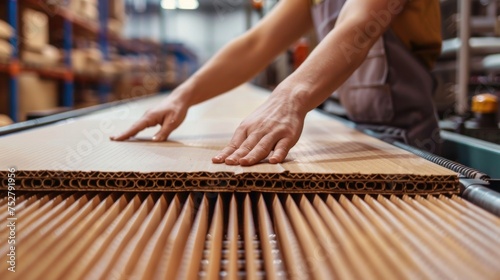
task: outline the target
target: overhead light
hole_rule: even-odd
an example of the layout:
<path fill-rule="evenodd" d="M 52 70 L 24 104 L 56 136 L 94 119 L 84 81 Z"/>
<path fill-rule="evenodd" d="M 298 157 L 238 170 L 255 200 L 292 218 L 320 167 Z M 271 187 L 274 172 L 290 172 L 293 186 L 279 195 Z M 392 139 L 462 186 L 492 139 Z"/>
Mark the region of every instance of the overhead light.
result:
<path fill-rule="evenodd" d="M 176 9 L 193 10 L 198 8 L 199 4 L 198 0 L 162 0 L 161 2 L 161 6 L 163 9 L 172 10 Z"/>
<path fill-rule="evenodd" d="M 193 10 L 198 8 L 199 6 L 199 2 L 196 0 L 178 0 L 178 8 L 180 9 Z"/>
<path fill-rule="evenodd" d="M 176 9 L 176 0 L 162 0 L 161 2 L 161 6 L 163 9 L 172 10 Z"/>

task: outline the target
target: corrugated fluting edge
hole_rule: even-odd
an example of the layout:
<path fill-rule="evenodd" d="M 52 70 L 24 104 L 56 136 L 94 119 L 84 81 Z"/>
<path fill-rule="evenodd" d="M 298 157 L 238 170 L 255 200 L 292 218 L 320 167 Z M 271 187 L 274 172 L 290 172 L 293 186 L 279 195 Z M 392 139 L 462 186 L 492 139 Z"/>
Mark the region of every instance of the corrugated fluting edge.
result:
<path fill-rule="evenodd" d="M 279 173 L 246 173 L 236 174 L 229 172 L 195 172 L 191 173 L 175 172 L 152 172 L 148 173 L 132 172 L 70 172 L 42 171 L 17 171 L 15 179 L 17 189 L 35 191 L 117 191 L 177 192 L 188 191 L 233 192 L 241 192 L 258 191 L 262 192 L 307 193 L 371 194 L 459 194 L 458 177 L 454 175 L 436 175 L 392 174 L 347 174 L 291 173 L 287 171 Z M 9 171 L 0 171 L 0 178 L 3 178 L 3 186 L 7 189 L 9 177 Z"/>
<path fill-rule="evenodd" d="M 0 279 L 202 279 L 322 279 L 500 279 L 500 219 L 456 196 L 366 196 L 241 193 L 172 193 L 26 192 L 19 193 L 16 201 L 15 244 L 16 273 L 8 271 L 5 259 L 11 248 L 5 241 L 0 244 Z M 4 193 L 0 201 L 0 209 L 7 209 L 8 199 Z M 10 229 L 4 226 L 0 228 L 0 236 L 8 237 Z M 0 220 L 6 221 L 8 213 L 1 211 Z"/>

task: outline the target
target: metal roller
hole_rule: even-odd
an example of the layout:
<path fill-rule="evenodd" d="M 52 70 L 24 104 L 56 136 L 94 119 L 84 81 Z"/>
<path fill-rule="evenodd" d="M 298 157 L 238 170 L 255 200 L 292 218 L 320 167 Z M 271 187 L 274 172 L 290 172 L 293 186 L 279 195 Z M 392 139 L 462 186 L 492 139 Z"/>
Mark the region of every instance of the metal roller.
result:
<path fill-rule="evenodd" d="M 487 187 L 480 182 L 476 182 L 473 180 L 461 180 L 461 183 L 465 188 L 462 194 L 463 198 L 484 209 L 500 217 L 500 193 L 497 192 Z"/>

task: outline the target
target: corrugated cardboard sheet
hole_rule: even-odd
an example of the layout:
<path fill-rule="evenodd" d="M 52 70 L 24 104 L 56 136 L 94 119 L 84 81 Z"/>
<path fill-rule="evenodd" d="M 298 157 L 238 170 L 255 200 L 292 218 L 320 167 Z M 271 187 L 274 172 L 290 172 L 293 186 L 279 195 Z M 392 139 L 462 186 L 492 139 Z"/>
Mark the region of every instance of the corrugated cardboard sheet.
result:
<path fill-rule="evenodd" d="M 231 166 L 211 163 L 211 158 L 228 143 L 235 129 L 241 121 L 266 99 L 269 92 L 245 85 L 226 94 L 192 108 L 186 120 L 171 136 L 167 142 L 157 143 L 149 141 L 159 127 L 151 128 L 141 133 L 133 141 L 121 142 L 108 141 L 108 137 L 126 129 L 148 109 L 158 103 L 163 97 L 155 97 L 125 104 L 87 116 L 0 138 L 0 165 L 3 187 L 7 186 L 7 169 L 13 167 L 17 168 L 16 181 L 20 189 L 31 190 L 129 190 L 138 191 L 248 191 L 301 192 L 362 193 L 455 193 L 459 192 L 457 175 L 453 172 L 348 127 L 318 112 L 312 112 L 308 114 L 302 136 L 283 164 L 273 165 L 265 162 L 251 167 Z"/>

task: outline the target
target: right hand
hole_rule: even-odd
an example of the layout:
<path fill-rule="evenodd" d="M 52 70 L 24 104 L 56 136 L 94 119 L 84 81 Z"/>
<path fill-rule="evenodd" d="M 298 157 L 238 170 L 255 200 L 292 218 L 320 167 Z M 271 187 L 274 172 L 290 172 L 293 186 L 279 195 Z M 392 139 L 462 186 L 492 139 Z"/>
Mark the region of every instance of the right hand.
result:
<path fill-rule="evenodd" d="M 184 120 L 188 110 L 189 106 L 179 100 L 174 95 L 170 95 L 162 101 L 158 106 L 149 110 L 127 130 L 116 136 L 111 136 L 110 139 L 114 141 L 124 141 L 134 136 L 141 131 L 149 127 L 152 127 L 157 125 L 161 125 L 161 129 L 155 134 L 152 140 L 158 142 L 166 140 L 172 131 L 178 127 Z"/>

